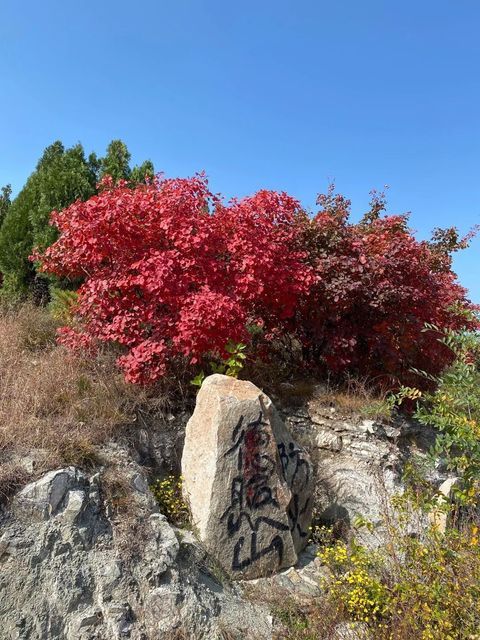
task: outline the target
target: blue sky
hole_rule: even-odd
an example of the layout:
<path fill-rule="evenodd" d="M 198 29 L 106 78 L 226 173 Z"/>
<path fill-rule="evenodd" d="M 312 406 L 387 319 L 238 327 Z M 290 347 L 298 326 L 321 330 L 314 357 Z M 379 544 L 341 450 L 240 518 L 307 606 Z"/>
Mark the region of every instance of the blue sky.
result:
<path fill-rule="evenodd" d="M 31 172 L 44 147 L 58 138 L 68 145 L 81 141 L 88 151 L 103 152 L 110 139 L 120 137 L 129 145 L 135 163 L 149 158 L 168 175 L 188 175 L 205 168 L 213 189 L 227 195 L 246 195 L 261 187 L 286 190 L 313 208 L 316 196 L 334 178 L 339 191 L 352 199 L 354 220 L 367 208 L 369 190 L 387 185 L 390 212 L 411 211 L 411 225 L 423 239 L 433 227 L 456 225 L 463 231 L 480 222 L 480 3 L 476 0 L 329 0 L 265 0 L 234 2 L 215 0 L 146 0 L 138 3 L 104 0 L 0 1 L 0 185 L 10 182 L 17 191 Z M 455 270 L 475 301 L 480 303 L 480 238 L 455 259 Z"/>

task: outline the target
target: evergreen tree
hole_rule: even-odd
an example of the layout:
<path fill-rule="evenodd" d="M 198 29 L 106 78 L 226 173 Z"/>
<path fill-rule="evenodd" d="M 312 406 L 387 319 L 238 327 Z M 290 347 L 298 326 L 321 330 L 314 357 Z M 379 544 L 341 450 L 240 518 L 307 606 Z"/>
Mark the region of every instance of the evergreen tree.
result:
<path fill-rule="evenodd" d="M 154 164 L 149 160 L 145 160 L 141 165 L 137 165 L 132 169 L 130 177 L 130 182 L 133 184 L 137 184 L 144 183 L 148 179 L 152 179 L 154 175 Z"/>
<path fill-rule="evenodd" d="M 108 146 L 106 156 L 101 160 L 100 173 L 100 177 L 102 178 L 107 175 L 111 176 L 115 183 L 116 182 L 121 179 L 130 180 L 131 170 L 129 164 L 131 157 L 131 155 L 126 145 L 120 140 L 112 140 Z"/>
<path fill-rule="evenodd" d="M 31 227 L 28 215 L 28 210 L 31 200 L 29 191 L 25 186 L 9 208 L 0 230 L 0 270 L 3 276 L 2 289 L 3 296 L 16 297 L 26 292 L 28 284 L 32 280 L 34 271 L 32 264 L 26 259 L 33 245 Z"/>
<path fill-rule="evenodd" d="M 31 221 L 34 245 L 44 249 L 57 239 L 57 234 L 54 228 L 49 225 L 49 221 L 52 210 L 61 210 L 77 200 L 85 200 L 92 196 L 95 192 L 97 176 L 94 166 L 86 160 L 82 145 L 78 144 L 65 151 L 61 143 L 55 143 L 50 147 L 48 147 L 37 168 L 37 188 L 35 205 L 30 210 L 29 216 Z"/>
<path fill-rule="evenodd" d="M 126 145 L 123 141 L 117 139 L 111 141 L 107 148 L 106 156 L 99 161 L 99 174 L 101 178 L 107 175 L 111 176 L 115 183 L 122 179 L 128 181 L 133 187 L 133 185 L 145 182 L 146 178 L 153 178 L 154 174 L 154 168 L 153 164 L 150 160 L 146 160 L 140 165 L 130 168 L 130 164 L 131 155 Z"/>
<path fill-rule="evenodd" d="M 100 178 L 100 173 L 102 161 L 96 154 L 95 152 L 91 152 L 88 157 L 88 164 L 93 176 L 95 176 L 95 182 L 97 183 Z"/>
<path fill-rule="evenodd" d="M 12 190 L 10 185 L 6 185 L 1 188 L 0 203 L 0 227 L 2 226 L 3 222 L 11 204 L 11 200 L 10 198 Z"/>
<path fill-rule="evenodd" d="M 38 300 L 48 299 L 48 285 L 54 279 L 35 273 L 35 267 L 29 259 L 34 247 L 43 249 L 51 245 L 57 238 L 57 230 L 48 224 L 52 210 L 60 211 L 77 200 L 86 200 L 95 194 L 98 179 L 109 174 L 116 182 L 120 179 L 128 180 L 132 185 L 143 182 L 155 174 L 152 162 L 147 160 L 132 170 L 129 165 L 131 155 L 122 140 L 114 140 L 109 144 L 105 158 L 99 158 L 92 152 L 86 160 L 82 145 L 78 144 L 66 150 L 60 140 L 47 147 L 33 172 L 16 198 L 10 203 L 11 188 L 7 186 L 1 190 L 0 201 L 0 271 L 3 275 L 2 294 L 12 297 L 21 296 L 30 290 L 39 291 Z"/>
<path fill-rule="evenodd" d="M 93 160 L 86 161 L 82 146 L 78 144 L 66 151 L 61 141 L 56 141 L 45 150 L 36 168 L 19 194 L 10 205 L 0 232 L 0 270 L 4 276 L 4 294 L 15 296 L 24 294 L 32 284 L 35 278 L 35 270 L 28 258 L 34 246 L 47 247 L 57 238 L 57 231 L 48 224 L 51 210 L 61 210 L 78 199 L 85 200 L 94 194 L 98 168 Z"/>

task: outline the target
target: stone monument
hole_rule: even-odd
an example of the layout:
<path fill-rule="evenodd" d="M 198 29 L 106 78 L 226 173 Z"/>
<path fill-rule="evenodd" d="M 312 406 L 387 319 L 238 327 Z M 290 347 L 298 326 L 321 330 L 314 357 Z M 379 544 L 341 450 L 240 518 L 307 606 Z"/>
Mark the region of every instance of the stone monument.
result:
<path fill-rule="evenodd" d="M 307 543 L 312 510 L 313 468 L 307 453 L 292 438 L 269 398 L 254 384 L 218 374 L 206 378 L 198 394 L 195 410 L 186 427 L 186 437 L 182 460 L 185 498 L 190 507 L 193 522 L 199 537 L 208 551 L 234 579 L 250 579 L 270 575 L 297 562 L 298 554 Z"/>

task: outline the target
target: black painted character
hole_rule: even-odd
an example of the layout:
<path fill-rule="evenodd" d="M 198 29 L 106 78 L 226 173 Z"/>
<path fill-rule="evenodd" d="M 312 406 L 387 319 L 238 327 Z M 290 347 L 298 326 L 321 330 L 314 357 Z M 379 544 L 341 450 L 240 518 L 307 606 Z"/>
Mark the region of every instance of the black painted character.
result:
<path fill-rule="evenodd" d="M 267 453 L 271 438 L 263 419 L 263 412 L 260 410 L 258 418 L 245 424 L 245 419 L 242 415 L 232 433 L 233 444 L 223 456 L 237 455 L 237 474 L 232 480 L 230 488 L 230 503 L 220 519 L 226 522 L 228 537 L 231 538 L 240 531 L 243 524 L 249 533 L 240 536 L 235 544 L 232 561 L 232 570 L 236 571 L 244 569 L 257 560 L 270 553 L 277 553 L 279 566 L 282 564 L 284 548 L 282 539 L 278 532 L 289 530 L 289 526 L 285 523 L 264 515 L 257 515 L 258 511 L 269 504 L 279 508 L 274 489 L 269 485 L 269 481 L 276 467 L 276 461 Z M 259 529 L 263 526 L 272 530 L 273 537 L 259 545 Z M 240 561 L 240 556 L 247 544 L 246 557 Z"/>
<path fill-rule="evenodd" d="M 303 491 L 307 487 L 310 477 L 310 466 L 307 460 L 303 456 L 303 450 L 297 447 L 292 441 L 288 445 L 288 451 L 285 443 L 279 443 L 278 446 L 279 455 L 285 480 L 289 481 L 287 474 L 290 469 L 293 468 L 293 472 L 290 483 L 292 489 L 299 491 Z M 303 480 L 300 487 L 295 487 L 295 483 L 299 475 L 298 475 L 301 468 L 304 472 Z"/>

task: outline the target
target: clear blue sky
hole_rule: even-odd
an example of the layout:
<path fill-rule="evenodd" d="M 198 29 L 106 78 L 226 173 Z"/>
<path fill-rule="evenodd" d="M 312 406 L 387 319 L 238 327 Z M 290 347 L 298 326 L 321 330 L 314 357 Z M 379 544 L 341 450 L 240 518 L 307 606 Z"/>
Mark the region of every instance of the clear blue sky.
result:
<path fill-rule="evenodd" d="M 369 190 L 388 184 L 390 212 L 411 211 L 411 225 L 425 238 L 433 227 L 455 224 L 465 231 L 480 221 L 480 0 L 255 0 L 145 0 L 141 2 L 101 0 L 0 0 L 0 185 L 10 181 L 17 191 L 31 172 L 44 147 L 58 138 L 68 145 L 81 141 L 87 150 L 102 153 L 110 139 L 120 137 L 129 145 L 135 163 L 149 158 L 168 175 L 188 175 L 205 168 L 213 189 L 228 195 L 246 195 L 261 187 L 287 190 L 312 207 L 317 192 L 325 189 L 330 179 L 335 179 L 338 190 L 353 200 L 354 219 L 366 209 Z M 480 303 L 480 243 L 480 238 L 454 261 L 461 282 L 470 289 L 472 299 Z"/>

